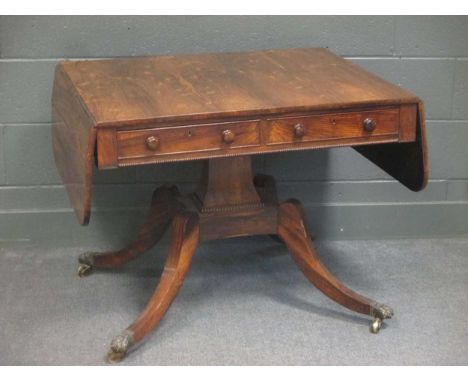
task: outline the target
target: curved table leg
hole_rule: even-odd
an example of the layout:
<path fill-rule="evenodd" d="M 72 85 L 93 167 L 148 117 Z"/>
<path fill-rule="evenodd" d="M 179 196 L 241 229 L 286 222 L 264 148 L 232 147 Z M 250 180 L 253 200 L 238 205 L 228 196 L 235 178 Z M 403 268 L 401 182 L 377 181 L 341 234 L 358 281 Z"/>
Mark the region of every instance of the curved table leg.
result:
<path fill-rule="evenodd" d="M 176 200 L 179 193 L 175 186 L 163 186 L 156 189 L 153 193 L 150 210 L 144 223 L 138 234 L 136 240 L 125 248 L 117 251 L 105 252 L 101 253 L 97 252 L 88 252 L 81 254 L 78 260 L 79 263 L 78 274 L 81 277 L 88 275 L 94 267 L 107 268 L 120 266 L 149 250 L 159 241 L 167 229 L 175 213 L 181 209 L 181 204 Z"/>
<path fill-rule="evenodd" d="M 187 212 L 176 215 L 172 223 L 171 241 L 169 252 L 160 281 L 155 291 L 146 307 L 137 320 L 132 324 L 122 333 L 113 339 L 108 356 L 109 362 L 119 362 L 125 355 L 131 346 L 143 339 L 161 320 L 176 296 L 185 278 L 190 266 L 191 260 L 197 247 L 199 239 L 199 219 L 197 214 Z"/>
<path fill-rule="evenodd" d="M 298 266 L 310 282 L 329 298 L 351 310 L 374 317 L 370 329 L 372 333 L 378 333 L 383 320 L 393 316 L 393 312 L 391 308 L 385 305 L 366 298 L 346 287 L 343 283 L 330 273 L 320 260 L 314 248 L 306 227 L 305 217 L 299 201 L 292 199 L 281 204 L 279 208 L 279 213 L 278 234 L 286 244 Z"/>

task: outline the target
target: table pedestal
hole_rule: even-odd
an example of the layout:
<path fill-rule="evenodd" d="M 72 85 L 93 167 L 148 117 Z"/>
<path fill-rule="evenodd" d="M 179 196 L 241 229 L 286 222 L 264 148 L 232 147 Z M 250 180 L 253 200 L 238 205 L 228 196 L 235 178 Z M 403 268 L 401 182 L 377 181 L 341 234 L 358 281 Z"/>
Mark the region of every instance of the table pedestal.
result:
<path fill-rule="evenodd" d="M 362 296 L 348 288 L 338 279 L 329 272 L 318 257 L 307 229 L 303 210 L 299 201 L 292 199 L 278 204 L 274 179 L 265 175 L 252 176 L 250 156 L 209 159 L 202 180 L 196 192 L 185 196 L 180 195 L 175 186 L 161 186 L 154 191 L 149 214 L 135 241 L 127 247 L 118 251 L 101 253 L 91 252 L 82 254 L 79 259 L 79 276 L 86 276 L 94 269 L 117 267 L 144 253 L 158 242 L 167 228 L 171 225 L 171 235 L 169 253 L 159 283 L 146 307 L 137 319 L 125 330 L 112 341 L 108 355 L 109 362 L 119 362 L 132 346 L 143 339 L 161 320 L 179 291 L 190 267 L 192 258 L 199 243 L 210 240 L 249 235 L 272 235 L 284 242 L 300 269 L 310 282 L 331 299 L 351 310 L 374 317 L 370 329 L 372 333 L 378 333 L 384 319 L 391 318 L 393 313 L 391 308 Z"/>

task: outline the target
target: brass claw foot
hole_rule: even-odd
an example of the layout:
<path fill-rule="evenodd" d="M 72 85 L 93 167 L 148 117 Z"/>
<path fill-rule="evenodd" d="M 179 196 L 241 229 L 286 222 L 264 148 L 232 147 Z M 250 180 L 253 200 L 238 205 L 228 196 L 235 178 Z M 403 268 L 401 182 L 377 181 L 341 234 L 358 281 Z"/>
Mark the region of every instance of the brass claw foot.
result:
<path fill-rule="evenodd" d="M 92 269 L 92 266 L 85 264 L 80 264 L 78 268 L 78 273 L 77 271 L 79 278 L 87 276 L 91 273 Z"/>
<path fill-rule="evenodd" d="M 111 343 L 110 349 L 107 355 L 107 359 L 109 363 L 117 363 L 121 361 L 125 356 L 128 350 L 133 343 L 133 334 L 130 330 L 126 330 L 113 339 Z"/>
<path fill-rule="evenodd" d="M 375 334 L 379 333 L 382 323 L 384 319 L 389 319 L 394 315 L 392 308 L 384 304 L 379 303 L 375 303 L 371 305 L 370 314 L 374 319 L 370 327 L 370 332 Z"/>
<path fill-rule="evenodd" d="M 80 255 L 78 260 L 79 264 L 78 271 L 78 275 L 79 277 L 83 277 L 88 276 L 91 272 L 93 268 L 94 260 L 94 256 L 97 254 L 93 252 L 87 252 Z"/>
<path fill-rule="evenodd" d="M 382 320 L 380 318 L 376 317 L 371 324 L 370 328 L 370 332 L 376 334 L 379 332 L 382 324 Z"/>

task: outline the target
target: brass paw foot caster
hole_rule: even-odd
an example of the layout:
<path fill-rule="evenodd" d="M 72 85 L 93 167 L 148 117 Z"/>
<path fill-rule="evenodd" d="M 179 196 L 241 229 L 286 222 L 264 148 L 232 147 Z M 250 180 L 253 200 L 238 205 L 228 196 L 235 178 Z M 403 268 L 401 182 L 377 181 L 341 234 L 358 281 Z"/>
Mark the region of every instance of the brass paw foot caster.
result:
<path fill-rule="evenodd" d="M 80 255 L 78 260 L 79 264 L 78 271 L 78 275 L 79 277 L 83 277 L 88 276 L 91 272 L 93 268 L 94 260 L 94 256 L 97 254 L 93 252 L 87 252 Z"/>
<path fill-rule="evenodd" d="M 133 334 L 130 330 L 125 330 L 125 331 L 113 339 L 111 343 L 110 349 L 107 355 L 107 359 L 109 363 L 117 363 L 121 361 L 125 356 L 128 350 L 133 343 Z"/>
<path fill-rule="evenodd" d="M 374 303 L 371 307 L 370 311 L 370 315 L 374 317 L 374 319 L 370 327 L 370 332 L 375 334 L 379 333 L 384 319 L 389 319 L 394 315 L 392 308 L 384 304 L 378 303 Z"/>
<path fill-rule="evenodd" d="M 87 276 L 91 273 L 92 269 L 92 266 L 85 264 L 80 264 L 78 268 L 78 272 L 77 272 L 79 277 L 83 277 Z"/>
<path fill-rule="evenodd" d="M 111 349 L 110 349 L 107 355 L 107 360 L 108 362 L 113 364 L 118 363 L 123 359 L 126 353 L 124 352 L 117 352 Z"/>
<path fill-rule="evenodd" d="M 371 334 L 372 333 L 377 334 L 380 330 L 382 324 L 382 320 L 380 318 L 376 317 L 373 321 L 370 327 Z"/>

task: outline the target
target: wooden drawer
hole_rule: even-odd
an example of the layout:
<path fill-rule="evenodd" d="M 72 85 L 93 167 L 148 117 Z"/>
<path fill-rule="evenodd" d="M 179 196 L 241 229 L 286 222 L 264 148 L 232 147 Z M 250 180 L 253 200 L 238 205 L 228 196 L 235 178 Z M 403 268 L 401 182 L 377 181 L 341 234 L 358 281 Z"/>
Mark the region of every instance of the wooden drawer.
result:
<path fill-rule="evenodd" d="M 257 146 L 260 144 L 259 120 L 242 122 L 210 124 L 157 128 L 128 131 L 117 131 L 117 150 L 118 160 L 138 159 L 154 157 L 166 155 L 212 151 L 228 151 L 234 148 Z"/>
<path fill-rule="evenodd" d="M 264 137 L 266 145 L 272 145 L 289 143 L 314 142 L 333 140 L 341 140 L 349 138 L 368 138 L 386 136 L 394 136 L 398 134 L 399 124 L 399 108 L 363 112 L 354 112 L 314 115 L 295 117 L 289 117 L 278 119 L 271 119 L 267 125 Z"/>
<path fill-rule="evenodd" d="M 110 128 L 100 128 L 97 135 L 97 152 L 99 169 L 153 163 L 157 163 L 239 155 L 248 155 L 271 152 L 374 143 L 384 142 L 411 141 L 414 137 L 416 110 L 412 104 L 401 112 L 399 107 L 382 108 L 372 111 L 347 111 L 297 116 L 281 116 L 234 122 L 194 124 L 190 125 L 165 127 L 143 126 L 138 129 L 129 130 Z"/>

